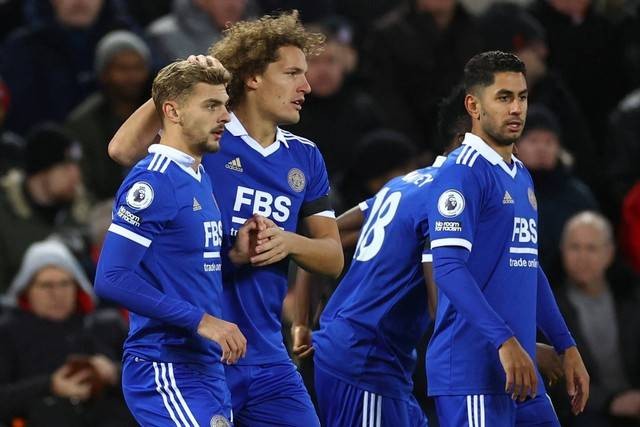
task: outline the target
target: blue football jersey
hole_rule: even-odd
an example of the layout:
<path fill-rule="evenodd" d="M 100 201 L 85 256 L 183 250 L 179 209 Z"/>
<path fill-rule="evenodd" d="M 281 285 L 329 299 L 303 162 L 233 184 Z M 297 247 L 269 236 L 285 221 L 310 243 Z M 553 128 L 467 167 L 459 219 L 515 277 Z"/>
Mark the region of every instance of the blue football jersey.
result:
<path fill-rule="evenodd" d="M 537 206 L 532 180 L 524 165 L 513 156 L 510 165 L 495 151 L 477 136 L 467 133 L 462 146 L 449 155 L 433 184 L 429 196 L 429 209 L 431 244 L 436 258 L 436 248 L 453 246 L 465 248 L 470 251 L 467 267 L 487 303 L 502 321 L 498 341 L 513 334 L 535 361 L 537 276 L 538 270 Z M 497 348 L 502 342 L 493 342 L 480 332 L 483 325 L 470 323 L 455 307 L 440 288 L 443 284 L 438 281 L 439 298 L 434 331 L 427 351 L 427 372 L 430 395 L 452 395 L 504 393 L 505 375 L 499 361 Z M 452 282 L 449 292 L 460 292 Z M 475 300 L 468 303 L 474 307 L 482 306 Z M 460 298 L 470 298 L 466 295 L 455 294 Z"/>
<path fill-rule="evenodd" d="M 135 272 L 138 278 L 173 299 L 186 302 L 185 306 L 196 308 L 196 317 L 203 312 L 222 319 L 221 301 L 222 295 L 221 258 L 222 230 L 221 215 L 213 194 L 212 184 L 201 165 L 197 173 L 189 165 L 194 161 L 191 157 L 171 147 L 156 144 L 149 148 L 149 155 L 134 166 L 117 192 L 113 212 L 113 220 L 106 239 L 124 238 L 148 248 Z M 130 316 L 130 330 L 124 346 L 125 352 L 148 360 L 181 363 L 195 363 L 201 365 L 211 374 L 224 378 L 220 347 L 215 343 L 199 336 L 195 330 L 199 319 L 189 325 L 192 330 L 144 316 L 134 311 Z M 109 245 L 105 245 L 102 255 L 107 261 L 111 256 L 108 252 Z M 130 297 L 136 299 L 137 290 L 132 287 Z"/>
<path fill-rule="evenodd" d="M 314 333 L 315 361 L 318 366 L 348 383 L 382 395 L 399 399 L 410 394 L 413 385 L 412 376 L 416 361 L 416 345 L 425 332 L 429 323 L 426 289 L 421 262 L 423 249 L 428 238 L 429 229 L 426 205 L 428 192 L 439 165 L 445 159 L 440 157 L 434 165 L 391 180 L 374 197 L 361 205 L 366 217 L 350 267 L 330 299 L 320 319 L 320 330 Z"/>
<path fill-rule="evenodd" d="M 301 219 L 314 214 L 335 217 L 328 200 L 329 186 L 328 177 L 322 156 L 314 143 L 277 128 L 276 142 L 265 148 L 250 137 L 238 119 L 232 115 L 221 140 L 219 152 L 214 155 L 206 155 L 202 161 L 205 169 L 216 183 L 225 183 L 214 187 L 214 192 L 221 208 L 225 235 L 231 236 L 223 245 L 224 318 L 237 324 L 247 339 L 247 355 L 237 363 L 244 364 L 258 364 L 290 360 L 282 339 L 281 322 L 282 305 L 287 289 L 288 259 L 270 266 L 256 268 L 249 265 L 236 267 L 228 259 L 227 255 L 242 224 L 255 213 L 268 217 L 285 230 L 295 232 Z"/>

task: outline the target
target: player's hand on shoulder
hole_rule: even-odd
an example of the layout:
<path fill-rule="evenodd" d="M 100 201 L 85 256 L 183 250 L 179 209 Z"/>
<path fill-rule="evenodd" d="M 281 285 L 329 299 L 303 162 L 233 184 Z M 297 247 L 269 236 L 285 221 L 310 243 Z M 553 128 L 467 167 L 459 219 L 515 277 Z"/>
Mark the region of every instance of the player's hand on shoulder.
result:
<path fill-rule="evenodd" d="M 578 349 L 574 346 L 567 349 L 563 356 L 563 366 L 566 383 L 567 392 L 571 400 L 572 412 L 576 415 L 584 411 L 589 395 L 589 391 L 590 377 L 587 371 Z"/>
<path fill-rule="evenodd" d="M 561 359 L 553 347 L 542 343 L 536 343 L 536 362 L 542 375 L 546 378 L 550 386 L 556 383 L 559 379 L 563 377 L 564 373 Z"/>
<path fill-rule="evenodd" d="M 188 62 L 197 64 L 203 67 L 225 68 L 224 67 L 221 62 L 216 58 L 212 56 L 208 55 L 204 55 L 198 54 L 200 55 L 189 55 L 187 59 Z"/>
<path fill-rule="evenodd" d="M 219 344 L 222 350 L 221 362 L 229 364 L 233 364 L 246 355 L 246 351 L 247 343 L 246 339 L 236 324 L 205 314 L 200 323 L 197 330 L 198 334 Z"/>
<path fill-rule="evenodd" d="M 292 346 L 292 351 L 294 355 L 301 359 L 303 359 L 313 355 L 314 351 L 314 347 L 312 345 L 312 332 L 310 328 L 306 325 L 297 325 L 293 324 L 291 328 L 291 333 L 293 345 Z"/>
<path fill-rule="evenodd" d="M 505 341 L 499 349 L 499 358 L 506 375 L 505 391 L 511 394 L 512 399 L 523 402 L 528 396 L 535 397 L 537 389 L 537 379 L 535 367 L 529 355 L 522 347 L 514 336 Z"/>

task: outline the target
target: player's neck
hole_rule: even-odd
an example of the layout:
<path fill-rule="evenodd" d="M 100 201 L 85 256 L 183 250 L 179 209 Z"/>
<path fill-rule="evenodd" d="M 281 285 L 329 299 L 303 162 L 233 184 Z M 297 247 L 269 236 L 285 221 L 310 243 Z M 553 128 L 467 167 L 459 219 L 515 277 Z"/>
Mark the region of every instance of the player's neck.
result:
<path fill-rule="evenodd" d="M 190 149 L 189 145 L 185 140 L 183 134 L 175 127 L 165 127 L 163 130 L 163 136 L 161 139 L 160 144 L 168 146 L 173 148 L 192 157 L 195 160 L 191 166 L 197 173 L 202 157 L 202 153 L 194 152 Z"/>
<path fill-rule="evenodd" d="M 251 137 L 259 143 L 262 147 L 266 148 L 275 142 L 276 132 L 276 124 L 272 121 L 264 118 L 256 109 L 245 103 L 235 108 L 233 112 Z"/>
<path fill-rule="evenodd" d="M 510 164 L 511 162 L 513 151 L 513 144 L 505 145 L 500 144 L 494 140 L 491 136 L 480 130 L 472 129 L 472 133 L 480 138 L 495 151 L 501 156 L 505 163 Z"/>

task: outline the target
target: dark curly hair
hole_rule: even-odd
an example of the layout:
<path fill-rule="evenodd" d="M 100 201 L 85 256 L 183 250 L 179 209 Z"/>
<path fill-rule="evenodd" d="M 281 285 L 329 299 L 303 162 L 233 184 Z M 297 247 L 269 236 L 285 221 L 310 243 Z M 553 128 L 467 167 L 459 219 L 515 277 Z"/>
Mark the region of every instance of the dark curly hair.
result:
<path fill-rule="evenodd" d="M 469 60 L 465 66 L 463 82 L 466 93 L 470 93 L 479 86 L 484 87 L 492 85 L 495 80 L 495 74 L 501 72 L 512 72 L 521 73 L 526 76 L 526 69 L 524 64 L 515 54 L 498 51 L 488 51 L 476 55 Z"/>
<path fill-rule="evenodd" d="M 300 48 L 306 56 L 314 56 L 320 52 L 325 39 L 321 34 L 308 32 L 300 22 L 298 12 L 294 10 L 275 16 L 266 15 L 259 19 L 251 21 L 242 21 L 235 24 L 224 31 L 224 37 L 209 49 L 209 54 L 217 58 L 232 75 L 232 79 L 227 88 L 230 99 L 229 106 L 232 110 L 244 96 L 244 82 L 247 77 L 263 73 L 269 64 L 278 60 L 278 48 L 285 46 L 294 46 Z"/>

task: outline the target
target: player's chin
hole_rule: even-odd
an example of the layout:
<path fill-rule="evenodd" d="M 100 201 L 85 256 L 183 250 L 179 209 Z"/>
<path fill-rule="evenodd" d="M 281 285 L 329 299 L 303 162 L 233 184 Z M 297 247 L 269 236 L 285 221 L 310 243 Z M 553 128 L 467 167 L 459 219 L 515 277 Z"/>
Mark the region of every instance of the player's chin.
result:
<path fill-rule="evenodd" d="M 220 137 L 215 135 L 212 135 L 207 141 L 204 148 L 206 152 L 213 153 L 219 151 L 220 147 Z"/>
<path fill-rule="evenodd" d="M 300 120 L 300 115 L 299 111 L 295 111 L 288 112 L 284 114 L 279 118 L 278 123 L 280 125 L 290 125 L 297 124 Z"/>

